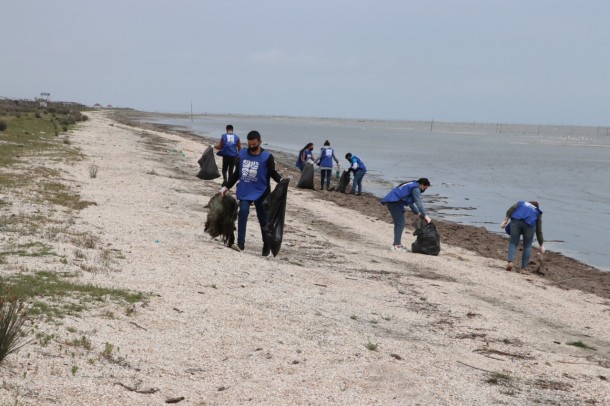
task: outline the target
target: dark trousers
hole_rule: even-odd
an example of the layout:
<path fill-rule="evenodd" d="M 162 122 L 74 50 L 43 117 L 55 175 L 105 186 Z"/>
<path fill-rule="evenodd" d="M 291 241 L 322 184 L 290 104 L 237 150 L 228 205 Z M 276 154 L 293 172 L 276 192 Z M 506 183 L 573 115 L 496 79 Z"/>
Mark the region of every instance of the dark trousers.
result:
<path fill-rule="evenodd" d="M 222 167 L 222 172 L 223 180 L 226 182 L 228 178 L 230 178 L 233 174 L 235 170 L 237 161 L 237 157 L 231 157 L 223 156 Z"/>

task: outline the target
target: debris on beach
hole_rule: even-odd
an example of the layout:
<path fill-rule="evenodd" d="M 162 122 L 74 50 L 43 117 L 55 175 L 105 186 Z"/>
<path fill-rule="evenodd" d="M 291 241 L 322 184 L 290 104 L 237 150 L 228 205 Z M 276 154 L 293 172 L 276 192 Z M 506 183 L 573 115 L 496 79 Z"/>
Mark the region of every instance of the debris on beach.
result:
<path fill-rule="evenodd" d="M 208 204 L 209 210 L 205 224 L 204 229 L 212 238 L 222 236 L 223 242 L 229 247 L 233 246 L 235 239 L 235 224 L 238 208 L 236 199 L 232 196 L 227 194 L 223 197 L 220 193 L 216 193 L 210 200 Z"/>

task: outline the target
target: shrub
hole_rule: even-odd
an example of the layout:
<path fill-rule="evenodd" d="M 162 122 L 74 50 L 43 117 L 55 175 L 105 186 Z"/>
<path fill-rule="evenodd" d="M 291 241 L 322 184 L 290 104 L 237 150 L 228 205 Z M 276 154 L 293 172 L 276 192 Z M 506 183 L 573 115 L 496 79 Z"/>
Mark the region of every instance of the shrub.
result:
<path fill-rule="evenodd" d="M 2 362 L 6 356 L 17 351 L 30 342 L 25 339 L 31 330 L 31 325 L 27 325 L 28 320 L 23 303 L 19 300 L 13 297 L 7 296 L 0 296 L 0 362 Z"/>
<path fill-rule="evenodd" d="M 2 120 L 0 120 L 0 131 L 5 131 L 8 126 L 6 122 Z"/>

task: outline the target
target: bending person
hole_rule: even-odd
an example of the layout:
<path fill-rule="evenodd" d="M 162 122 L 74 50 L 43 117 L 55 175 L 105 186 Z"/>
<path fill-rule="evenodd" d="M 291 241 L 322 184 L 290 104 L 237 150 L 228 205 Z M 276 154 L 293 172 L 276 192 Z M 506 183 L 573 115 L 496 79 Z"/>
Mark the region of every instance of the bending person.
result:
<path fill-rule="evenodd" d="M 539 208 L 539 203 L 535 201 L 526 202 L 521 200 L 507 210 L 505 219 L 501 222 L 501 226 L 504 230 L 510 221 L 510 237 L 508 251 L 508 262 L 506 268 L 507 271 L 512 271 L 513 267 L 513 262 L 516 256 L 517 247 L 520 241 L 520 237 L 523 236 L 523 249 L 521 269 L 521 273 L 528 273 L 527 268 L 531 254 L 531 249 L 535 231 L 538 242 L 540 255 L 544 254 L 542 226 L 542 212 Z"/>
<path fill-rule="evenodd" d="M 425 219 L 426 223 L 431 223 L 431 218 L 427 215 L 421 199 L 421 195 L 430 185 L 428 178 L 421 178 L 416 181 L 405 182 L 392 189 L 381 201 L 382 204 L 386 205 L 393 219 L 394 225 L 394 240 L 392 250 L 405 250 L 400 241 L 405 227 L 405 206 L 409 207 L 413 213 Z"/>

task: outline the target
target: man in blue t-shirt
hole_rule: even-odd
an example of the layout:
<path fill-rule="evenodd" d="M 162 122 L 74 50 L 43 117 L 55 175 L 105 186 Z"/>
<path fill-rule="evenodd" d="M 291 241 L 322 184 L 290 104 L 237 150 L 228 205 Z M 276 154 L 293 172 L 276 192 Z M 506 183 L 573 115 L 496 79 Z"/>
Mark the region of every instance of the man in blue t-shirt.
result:
<path fill-rule="evenodd" d="M 214 148 L 218 150 L 217 155 L 222 156 L 223 160 L 222 167 L 223 182 L 232 176 L 235 171 L 235 166 L 237 162 L 237 157 L 241 147 L 240 139 L 237 135 L 233 133 L 233 126 L 229 124 L 226 127 L 226 133 L 222 134 L 221 138 Z"/>
<path fill-rule="evenodd" d="M 270 246 L 265 242 L 264 229 L 268 222 L 268 216 L 263 207 L 263 201 L 270 192 L 270 179 L 273 178 L 278 184 L 283 177 L 276 171 L 273 155 L 261 147 L 261 137 L 257 131 L 250 131 L 247 136 L 248 148 L 240 151 L 238 155 L 238 169 L 227 181 L 223 182 L 220 193 L 224 196 L 231 187 L 237 183 L 236 197 L 239 201 L 238 227 L 237 248 L 242 252 L 245 248 L 246 228 L 251 204 L 254 203 L 263 239 L 262 256 L 270 256 Z"/>

